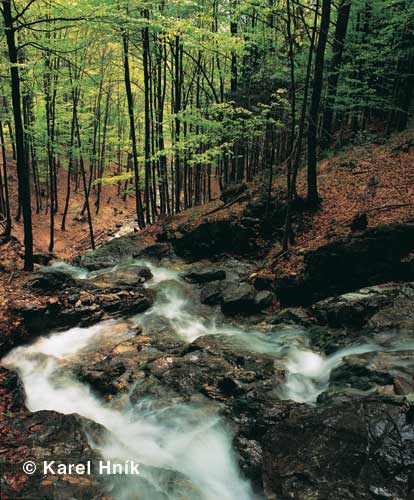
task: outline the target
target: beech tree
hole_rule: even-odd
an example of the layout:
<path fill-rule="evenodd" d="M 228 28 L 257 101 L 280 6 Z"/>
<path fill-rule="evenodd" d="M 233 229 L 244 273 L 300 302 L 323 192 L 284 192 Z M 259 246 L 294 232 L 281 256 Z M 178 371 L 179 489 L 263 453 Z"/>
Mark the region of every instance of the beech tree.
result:
<path fill-rule="evenodd" d="M 164 217 L 206 202 L 230 184 L 260 179 L 265 182 L 265 198 L 271 203 L 276 169 L 286 174 L 287 213 L 283 246 L 285 252 L 290 243 L 290 211 L 297 197 L 307 195 L 308 208 L 318 208 L 318 158 L 347 141 L 355 140 L 372 122 L 382 123 L 388 133 L 407 128 L 414 95 L 414 6 L 410 0 L 341 0 L 336 4 L 329 0 L 266 2 L 207 0 L 200 4 L 189 4 L 185 0 L 150 2 L 143 0 L 73 0 L 70 5 L 52 0 L 0 0 L 4 35 L 0 58 L 9 75 L 2 74 L 1 135 L 0 219 L 5 237 L 9 238 L 21 215 L 24 227 L 25 269 L 33 268 L 32 216 L 47 212 L 50 223 L 49 251 L 53 251 L 56 234 L 71 225 L 74 194 L 84 196 L 80 212 L 88 226 L 90 246 L 95 246 L 94 218 L 99 216 L 110 197 L 104 195 L 107 186 L 116 185 L 115 196 L 134 203 L 138 230 Z M 298 193 L 297 177 L 306 176 L 308 193 Z M 11 181 L 15 158 L 18 188 Z M 15 190 L 19 192 L 18 207 L 13 203 Z"/>

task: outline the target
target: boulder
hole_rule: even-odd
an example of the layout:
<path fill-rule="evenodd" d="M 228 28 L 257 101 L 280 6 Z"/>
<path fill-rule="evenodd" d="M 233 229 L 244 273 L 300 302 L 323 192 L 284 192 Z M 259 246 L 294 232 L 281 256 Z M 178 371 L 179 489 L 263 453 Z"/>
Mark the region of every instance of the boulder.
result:
<path fill-rule="evenodd" d="M 361 354 L 355 354 L 345 357 L 341 365 L 332 371 L 330 379 L 331 386 L 343 389 L 350 388 L 364 391 L 371 390 L 375 390 L 380 393 L 386 390 L 387 393 L 397 395 L 407 394 L 414 391 L 413 379 L 414 373 L 414 351 L 400 351 L 382 352 L 379 347 L 378 351 Z"/>
<path fill-rule="evenodd" d="M 33 255 L 33 261 L 36 265 L 37 264 L 44 266 L 47 266 L 50 262 L 52 259 L 56 258 L 56 256 L 52 254 L 46 254 L 36 253 L 34 254 Z"/>
<path fill-rule="evenodd" d="M 106 288 L 112 286 L 121 286 L 140 285 L 150 280 L 153 276 L 149 268 L 145 266 L 137 266 L 133 265 L 123 266 L 121 265 L 110 271 L 101 273 L 87 280 L 87 283 L 95 286 L 99 288 Z"/>
<path fill-rule="evenodd" d="M 90 271 L 94 271 L 115 266 L 118 263 L 131 258 L 136 254 L 142 251 L 146 245 L 141 239 L 135 236 L 128 235 L 117 238 L 111 240 L 95 250 L 88 251 L 87 253 L 74 259 L 73 263 Z"/>
<path fill-rule="evenodd" d="M 78 374 L 78 378 L 83 382 L 89 384 L 99 395 L 111 395 L 116 394 L 119 390 L 119 384 L 117 384 L 117 379 L 125 373 L 126 369 L 124 364 L 120 361 L 114 361 L 110 360 L 109 362 L 99 362 L 91 366 L 82 366 Z"/>
<path fill-rule="evenodd" d="M 368 287 L 353 292 L 330 298 L 317 302 L 311 309 L 312 314 L 321 324 L 325 324 L 335 328 L 346 328 L 359 329 L 364 326 L 368 326 L 370 330 L 376 330 L 395 329 L 409 331 L 414 325 L 414 312 L 412 305 L 414 298 L 414 283 L 390 283 L 384 285 Z"/>
<path fill-rule="evenodd" d="M 376 227 L 334 242 L 307 253 L 304 260 L 304 269 L 301 276 L 284 278 L 276 281 L 275 288 L 280 303 L 284 307 L 303 305 L 309 305 L 325 298 L 353 291 L 357 289 L 390 281 L 409 280 L 414 278 L 414 262 L 407 257 L 414 251 L 414 224 L 407 223 Z"/>
<path fill-rule="evenodd" d="M 26 282 L 26 287 L 34 291 L 42 293 L 47 293 L 51 292 L 60 291 L 65 288 L 71 287 L 75 286 L 76 282 L 75 281 L 70 274 L 57 270 L 48 270 L 47 268 L 41 272 L 35 274 L 31 276 L 30 280 Z"/>
<path fill-rule="evenodd" d="M 158 262 L 164 258 L 174 257 L 171 245 L 168 243 L 157 243 L 146 247 L 138 253 L 134 253 L 133 255 L 135 258 L 139 258 L 148 259 L 153 261 Z"/>
<path fill-rule="evenodd" d="M 95 302 L 105 313 L 109 313 L 113 317 L 140 313 L 150 308 L 153 303 L 153 291 L 145 289 L 127 286 L 129 287 L 111 288 L 103 290 L 93 294 Z"/>
<path fill-rule="evenodd" d="M 197 266 L 186 272 L 183 276 L 185 280 L 192 283 L 201 284 L 210 282 L 214 281 L 223 280 L 226 278 L 226 273 L 223 269 L 215 268 L 211 268 L 203 266 Z"/>
<path fill-rule="evenodd" d="M 9 307 L 12 316 L 19 319 L 22 324 L 22 331 L 26 332 L 26 335 L 20 335 L 20 341 L 26 341 L 29 337 L 55 329 L 68 328 L 78 326 L 90 326 L 105 318 L 125 316 L 143 312 L 152 306 L 154 299 L 155 291 L 135 286 L 100 288 L 92 287 L 88 288 L 85 284 L 86 288 L 79 287 L 67 289 L 42 303 L 36 302 L 29 303 L 25 302 L 11 303 Z M 14 339 L 18 343 L 19 338 Z"/>
<path fill-rule="evenodd" d="M 221 281 L 214 282 L 208 283 L 202 287 L 200 295 L 200 299 L 203 304 L 214 305 L 221 304 L 223 299 L 223 286 Z"/>
<path fill-rule="evenodd" d="M 386 363 L 386 360 L 391 361 L 385 353 L 370 353 L 363 355 L 356 355 L 346 357 L 340 367 L 333 370 L 330 379 L 330 384 L 335 386 L 344 387 L 348 387 L 364 391 L 390 385 L 392 386 L 394 382 L 394 376 L 390 373 L 392 370 L 391 363 Z"/>
<path fill-rule="evenodd" d="M 306 310 L 302 308 L 286 308 L 277 312 L 272 319 L 272 324 L 291 324 L 305 326 L 311 326 L 314 324 L 314 320 L 310 314 Z"/>
<path fill-rule="evenodd" d="M 253 286 L 247 283 L 233 283 L 225 284 L 222 297 L 222 309 L 223 313 L 230 316 L 235 315 L 248 315 L 257 312 L 257 305 L 255 301 L 256 292 Z"/>
<path fill-rule="evenodd" d="M 269 203 L 266 196 L 261 198 L 255 199 L 248 203 L 243 213 L 245 217 L 257 218 L 263 221 L 267 214 L 267 220 L 273 220 L 273 228 L 279 228 L 283 226 L 286 215 L 286 203 L 284 200 L 277 198 L 272 198 Z"/>
<path fill-rule="evenodd" d="M 400 402 L 384 397 L 373 397 L 338 400 L 328 405 L 313 407 L 297 405 L 291 409 L 288 417 L 270 428 L 263 441 L 263 481 L 267 498 L 289 498 L 297 500 L 329 500 L 394 499 L 413 499 L 414 449 L 414 427 L 406 422 L 405 416 L 401 413 Z"/>
<path fill-rule="evenodd" d="M 263 248 L 256 243 L 257 234 L 256 229 L 250 225 L 244 224 L 240 221 L 234 221 L 230 219 L 206 221 L 201 223 L 192 230 L 186 233 L 181 237 L 174 240 L 172 244 L 177 255 L 192 260 L 197 260 L 205 258 L 211 258 L 222 254 L 241 255 L 256 255 L 258 252 L 263 254 Z"/>
<path fill-rule="evenodd" d="M 159 242 L 169 242 L 175 239 L 176 239 L 177 236 L 175 232 L 176 231 L 166 228 L 156 234 L 156 237 Z"/>
<path fill-rule="evenodd" d="M 257 310 L 261 310 L 265 309 L 271 305 L 272 305 L 274 298 L 274 294 L 269 291 L 263 290 L 258 292 L 255 296 L 255 303 L 257 307 Z"/>

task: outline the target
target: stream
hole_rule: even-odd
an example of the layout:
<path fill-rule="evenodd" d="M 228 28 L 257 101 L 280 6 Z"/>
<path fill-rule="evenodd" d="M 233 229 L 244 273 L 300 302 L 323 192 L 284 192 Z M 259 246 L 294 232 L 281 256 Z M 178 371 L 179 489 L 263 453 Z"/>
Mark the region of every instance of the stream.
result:
<path fill-rule="evenodd" d="M 122 463 L 132 460 L 140 464 L 140 476 L 121 476 L 111 484 L 111 495 L 118 500 L 252 500 L 258 498 L 247 481 L 240 474 L 232 444 L 232 434 L 226 422 L 208 404 L 176 404 L 163 407 L 147 400 L 122 406 L 99 399 L 89 387 L 76 379 L 67 368 L 79 361 L 79 357 L 117 344 L 134 336 L 134 326 L 141 326 L 144 336 L 161 319 L 169 323 L 179 338 L 189 343 L 202 336 L 217 335 L 238 348 L 272 356 L 282 362 L 286 370 L 286 376 L 278 395 L 282 399 L 315 404 L 318 396 L 328 388 L 330 375 L 346 356 L 376 351 L 380 348 L 373 344 L 357 345 L 343 349 L 327 357 L 310 349 L 305 329 L 281 327 L 279 331 L 237 326 L 214 316 L 208 317 L 199 314 L 199 305 L 186 291 L 190 285 L 180 278 L 180 271 L 141 261 L 133 261 L 130 266 L 145 265 L 151 269 L 153 277 L 146 285 L 159 291 L 153 307 L 144 313 L 128 318 L 129 328 L 116 328 L 126 320 L 108 320 L 88 328 L 74 328 L 41 337 L 29 345 L 17 347 L 1 361 L 6 368 L 17 370 L 24 384 L 27 399 L 26 403 L 29 411 L 52 410 L 66 414 L 76 413 L 102 425 L 110 432 L 98 443 L 90 436 L 90 444 L 104 459 Z M 54 267 L 71 273 L 76 279 L 89 279 L 92 273 L 61 263 Z M 414 346 L 404 345 L 397 349 L 412 349 Z"/>

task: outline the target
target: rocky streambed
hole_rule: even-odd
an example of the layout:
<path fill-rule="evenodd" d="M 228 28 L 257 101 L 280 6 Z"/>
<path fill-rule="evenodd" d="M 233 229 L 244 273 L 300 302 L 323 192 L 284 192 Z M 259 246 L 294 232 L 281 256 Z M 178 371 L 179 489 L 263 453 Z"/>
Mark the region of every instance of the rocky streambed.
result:
<path fill-rule="evenodd" d="M 306 309 L 292 308 L 272 313 L 273 293 L 268 290 L 256 290 L 249 279 L 255 268 L 251 262 L 227 258 L 188 264 L 174 257 L 165 243 L 125 253 L 125 240 L 78 260 L 75 267 L 56 263 L 37 275 L 26 285 L 40 294 L 53 294 L 55 299 L 42 306 L 18 310 L 33 341 L 9 350 L 2 360 L 1 428 L 5 437 L 0 452 L 3 464 L 2 498 L 43 498 L 171 500 L 295 499 L 414 499 L 414 426 L 401 410 L 404 396 L 414 392 L 414 283 L 379 285 L 321 301 Z M 140 463 L 140 476 L 65 475 L 23 474 L 20 465 L 28 459 L 38 463 L 47 458 L 67 462 L 103 459 L 121 463 L 129 460 Z"/>

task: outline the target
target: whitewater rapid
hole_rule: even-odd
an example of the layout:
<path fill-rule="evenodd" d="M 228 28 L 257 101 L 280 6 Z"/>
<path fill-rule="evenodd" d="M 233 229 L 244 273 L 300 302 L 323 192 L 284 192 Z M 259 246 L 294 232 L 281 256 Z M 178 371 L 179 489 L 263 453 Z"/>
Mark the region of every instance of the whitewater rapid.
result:
<path fill-rule="evenodd" d="M 125 478 L 112 485 L 112 495 L 118 500 L 178 500 L 184 498 L 192 500 L 253 500 L 257 498 L 248 482 L 241 477 L 232 447 L 232 436 L 222 419 L 197 405 L 175 405 L 162 408 L 147 403 L 132 405 L 120 410 L 97 398 L 87 385 L 70 376 L 63 368 L 75 363 L 81 354 L 95 351 L 111 343 L 116 344 L 133 336 L 133 328 L 116 328 L 125 320 L 104 322 L 89 328 L 75 328 L 41 337 L 30 345 L 15 348 L 1 361 L 4 366 L 18 371 L 23 382 L 27 397 L 26 405 L 30 411 L 53 410 L 66 414 L 76 413 L 102 425 L 109 431 L 104 441 L 96 444 L 90 437 L 90 444 L 107 460 L 123 462 L 133 460 L 141 464 L 141 476 L 133 478 Z M 153 277 L 148 286 L 157 288 L 158 292 L 154 306 L 144 314 L 137 315 L 129 319 L 130 326 L 139 325 L 145 330 L 155 317 L 166 319 L 181 339 L 190 342 L 201 336 L 212 334 L 228 338 L 237 347 L 268 355 L 273 355 L 286 368 L 286 379 L 279 391 L 279 398 L 314 404 L 318 396 L 328 388 L 330 375 L 333 369 L 340 366 L 345 356 L 378 350 L 378 346 L 367 344 L 344 349 L 328 357 L 313 351 L 306 345 L 306 333 L 300 329 L 288 328 L 279 332 L 245 329 L 220 323 L 213 318 L 206 319 L 197 314 L 197 306 L 185 291 L 185 285 L 176 271 L 136 260 L 131 265 L 145 265 L 151 269 Z M 84 270 L 58 263 L 57 268 L 62 268 L 78 279 L 88 279 L 92 275 Z"/>

